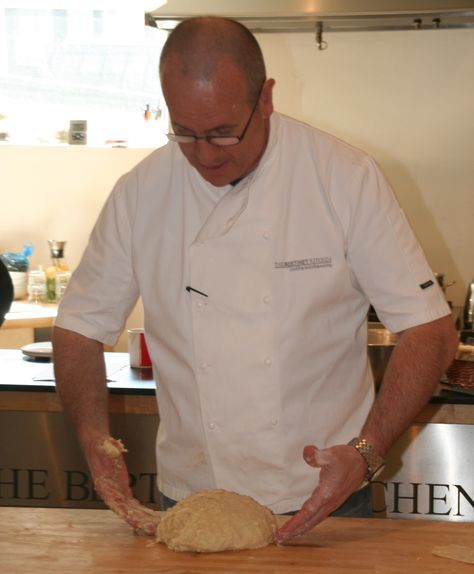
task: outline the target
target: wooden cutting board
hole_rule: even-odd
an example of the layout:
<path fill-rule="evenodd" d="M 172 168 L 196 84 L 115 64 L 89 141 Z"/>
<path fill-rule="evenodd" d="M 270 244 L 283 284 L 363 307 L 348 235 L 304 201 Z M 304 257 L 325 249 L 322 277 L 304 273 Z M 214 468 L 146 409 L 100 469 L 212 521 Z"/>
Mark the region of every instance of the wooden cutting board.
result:
<path fill-rule="evenodd" d="M 214 573 L 289 574 L 300 573 L 355 574 L 364 573 L 397 574 L 428 573 L 473 574 L 474 566 L 433 555 L 433 547 L 454 544 L 474 548 L 474 524 L 417 520 L 330 518 L 291 545 L 279 546 L 272 545 L 258 550 L 209 554 L 180 553 L 171 551 L 151 538 L 137 536 L 109 510 L 16 508 L 0 507 L 0 574 L 63 574 L 88 573 L 101 574 L 124 573 L 131 574 L 152 573 L 195 574 Z"/>

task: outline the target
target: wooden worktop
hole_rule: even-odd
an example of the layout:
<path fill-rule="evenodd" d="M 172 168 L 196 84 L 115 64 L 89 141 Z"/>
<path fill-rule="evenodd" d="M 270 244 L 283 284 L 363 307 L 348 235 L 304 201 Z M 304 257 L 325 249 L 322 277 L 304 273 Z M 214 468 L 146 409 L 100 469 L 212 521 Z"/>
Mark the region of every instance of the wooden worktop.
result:
<path fill-rule="evenodd" d="M 4 574 L 36 574 L 43 571 L 49 574 L 79 573 L 108 574 L 121 572 L 130 574 L 166 572 L 179 574 L 222 573 L 322 573 L 333 574 L 384 573 L 472 573 L 474 566 L 432 554 L 435 547 L 453 544 L 474 549 L 474 524 L 408 520 L 337 518 L 330 518 L 291 545 L 279 546 L 272 545 L 258 550 L 209 554 L 180 553 L 169 550 L 151 537 L 135 536 L 129 527 L 109 510 L 6 508 L 0 510 L 0 571 Z"/>

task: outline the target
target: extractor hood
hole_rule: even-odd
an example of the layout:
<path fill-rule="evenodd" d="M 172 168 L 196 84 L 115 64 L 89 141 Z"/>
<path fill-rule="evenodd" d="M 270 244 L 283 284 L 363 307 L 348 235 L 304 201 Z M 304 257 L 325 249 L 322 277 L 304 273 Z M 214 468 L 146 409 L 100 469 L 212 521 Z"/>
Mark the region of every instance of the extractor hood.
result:
<path fill-rule="evenodd" d="M 207 15 L 225 16 L 238 20 L 255 32 L 315 32 L 374 30 L 439 29 L 474 27 L 474 0 L 199 0 L 169 0 L 153 11 L 146 14 L 146 24 L 166 30 L 174 28 L 179 21 L 192 16 Z"/>

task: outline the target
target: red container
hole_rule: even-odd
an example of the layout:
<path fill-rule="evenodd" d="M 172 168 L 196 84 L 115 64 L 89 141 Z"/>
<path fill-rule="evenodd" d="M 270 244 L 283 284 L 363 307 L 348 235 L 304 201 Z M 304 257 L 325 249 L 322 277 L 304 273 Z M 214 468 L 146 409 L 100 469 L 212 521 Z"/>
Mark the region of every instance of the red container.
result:
<path fill-rule="evenodd" d="M 128 346 L 130 361 L 130 366 L 133 368 L 138 368 L 142 369 L 151 367 L 151 362 L 145 338 L 144 329 L 142 328 L 133 328 L 128 330 Z"/>

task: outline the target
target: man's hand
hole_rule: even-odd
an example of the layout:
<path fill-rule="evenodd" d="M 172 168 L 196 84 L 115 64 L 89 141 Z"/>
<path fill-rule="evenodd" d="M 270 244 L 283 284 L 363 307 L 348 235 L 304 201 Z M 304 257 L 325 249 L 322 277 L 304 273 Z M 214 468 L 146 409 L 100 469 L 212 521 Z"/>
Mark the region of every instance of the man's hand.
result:
<path fill-rule="evenodd" d="M 111 437 L 102 435 L 95 438 L 86 450 L 89 467 L 93 477 L 95 489 L 107 506 L 127 522 L 138 534 L 154 535 L 159 521 L 158 514 L 154 511 L 142 505 L 138 500 L 134 498 L 129 485 L 129 477 L 122 453 L 127 451 L 122 442 Z"/>
<path fill-rule="evenodd" d="M 428 401 L 434 389 L 454 357 L 458 344 L 458 338 L 450 314 L 439 319 L 407 329 L 399 334 L 399 340 L 393 352 L 385 373 L 383 382 L 359 436 L 366 438 L 381 456 L 385 456 L 392 444 L 409 426 L 417 414 Z M 283 525 L 276 535 L 275 542 L 282 542 L 307 531 L 320 522 L 345 501 L 362 484 L 366 470 L 366 464 L 362 457 L 352 446 L 340 445 L 322 450 L 310 445 L 304 449 L 304 458 L 309 465 L 321 468 L 319 484 L 297 514 Z"/>
<path fill-rule="evenodd" d="M 355 491 L 362 485 L 367 468 L 365 462 L 360 454 L 353 447 L 346 445 L 341 445 L 319 450 L 314 445 L 304 447 L 303 456 L 307 464 L 313 467 L 321 469 L 319 483 L 308 500 L 306 500 L 299 512 L 284 524 L 278 531 L 275 538 L 276 543 L 281 543 L 309 530 L 319 523 L 343 503 Z"/>
<path fill-rule="evenodd" d="M 64 411 L 71 420 L 85 456 L 94 481 L 95 488 L 106 504 L 138 532 L 153 535 L 156 531 L 158 514 L 142 505 L 133 497 L 129 484 L 128 472 L 122 455 L 125 449 L 122 443 L 109 436 L 108 405 L 108 391 L 106 383 L 106 374 L 102 343 L 75 332 L 55 326 L 53 339 L 56 388 Z"/>

